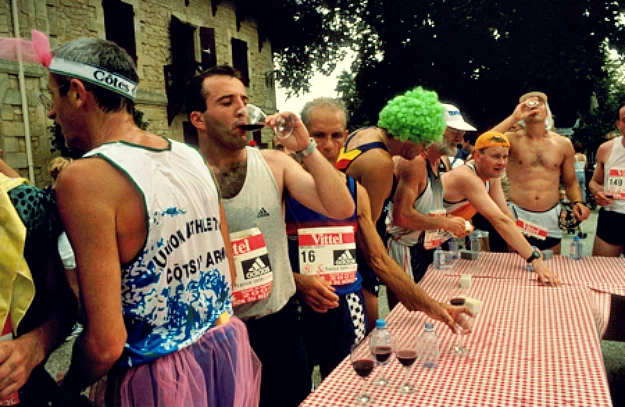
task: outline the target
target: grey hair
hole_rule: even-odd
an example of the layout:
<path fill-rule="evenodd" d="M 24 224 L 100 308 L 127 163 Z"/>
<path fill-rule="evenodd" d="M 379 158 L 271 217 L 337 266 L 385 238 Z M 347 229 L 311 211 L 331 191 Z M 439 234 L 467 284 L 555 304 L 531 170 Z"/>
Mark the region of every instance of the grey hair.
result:
<path fill-rule="evenodd" d="M 347 112 L 345 107 L 343 103 L 339 100 L 326 97 L 320 97 L 306 103 L 303 107 L 300 115 L 303 123 L 308 128 L 310 124 L 310 118 L 312 109 L 316 107 L 327 108 L 331 110 L 338 111 L 342 112 L 343 120 L 343 124 L 345 129 L 347 129 Z"/>
<path fill-rule="evenodd" d="M 96 38 L 80 38 L 62 45 L 52 52 L 53 56 L 72 61 L 99 67 L 122 76 L 138 84 L 139 80 L 135 63 L 126 51 L 113 42 Z M 98 106 L 105 112 L 114 112 L 125 109 L 131 114 L 135 103 L 130 99 L 105 88 L 83 81 L 86 89 L 94 94 Z M 52 74 L 59 85 L 62 96 L 67 93 L 70 77 L 57 74 Z"/>

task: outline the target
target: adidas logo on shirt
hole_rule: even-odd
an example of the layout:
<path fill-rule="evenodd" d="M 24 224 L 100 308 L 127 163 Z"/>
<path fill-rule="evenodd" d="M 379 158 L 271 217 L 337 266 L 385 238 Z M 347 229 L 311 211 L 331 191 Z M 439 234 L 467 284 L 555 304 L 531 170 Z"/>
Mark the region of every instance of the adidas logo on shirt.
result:
<path fill-rule="evenodd" d="M 351 250 L 334 250 L 334 265 L 351 265 L 356 264 L 355 251 Z"/>
<path fill-rule="evenodd" d="M 271 273 L 271 268 L 267 266 L 268 256 L 264 255 L 254 259 L 251 265 L 247 264 L 243 264 L 246 266 L 245 278 L 249 279 L 261 276 L 266 274 Z"/>
<path fill-rule="evenodd" d="M 268 217 L 271 215 L 265 210 L 262 206 L 257 215 L 257 218 Z"/>

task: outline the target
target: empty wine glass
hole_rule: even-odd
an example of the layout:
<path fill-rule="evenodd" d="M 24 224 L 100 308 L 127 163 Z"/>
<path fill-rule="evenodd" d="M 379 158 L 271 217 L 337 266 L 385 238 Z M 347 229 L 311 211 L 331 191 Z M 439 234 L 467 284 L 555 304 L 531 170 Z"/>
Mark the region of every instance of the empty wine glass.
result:
<path fill-rule="evenodd" d="M 247 123 L 240 125 L 239 127 L 247 131 L 253 131 L 258 130 L 265 126 L 266 114 L 258 107 L 252 104 L 247 104 L 246 107 L 248 120 Z M 290 136 L 293 132 L 294 120 L 291 114 L 281 114 L 280 119 L 277 124 L 273 129 L 279 139 L 284 139 Z"/>
<path fill-rule="evenodd" d="M 396 358 L 401 363 L 404 368 L 404 378 L 402 383 L 398 386 L 398 391 L 403 394 L 409 394 L 413 393 L 417 390 L 416 386 L 411 383 L 409 379 L 409 376 L 411 369 L 417 358 L 417 340 L 415 336 L 409 336 L 403 339 L 395 339 L 395 346 L 394 344 Z"/>
<path fill-rule="evenodd" d="M 375 365 L 375 361 L 368 342 L 367 340 L 364 340 L 359 343 L 355 344 L 351 347 L 350 359 L 352 366 L 356 372 L 362 379 L 362 387 L 360 392 L 355 397 L 354 402 L 359 405 L 371 405 L 373 398 L 371 395 L 366 392 L 366 378 L 371 375 Z"/>

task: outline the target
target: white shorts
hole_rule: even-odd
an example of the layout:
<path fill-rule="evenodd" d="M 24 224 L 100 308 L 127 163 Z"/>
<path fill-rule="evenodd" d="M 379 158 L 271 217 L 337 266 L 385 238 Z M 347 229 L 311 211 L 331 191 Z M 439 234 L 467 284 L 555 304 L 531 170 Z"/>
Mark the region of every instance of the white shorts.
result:
<path fill-rule="evenodd" d="M 559 203 L 547 211 L 537 212 L 524 209 L 517 205 L 509 201 L 508 200 L 508 205 L 513 214 L 516 219 L 521 219 L 535 224 L 547 229 L 549 238 L 562 239 L 562 231 L 559 226 L 560 219 L 561 207 Z"/>

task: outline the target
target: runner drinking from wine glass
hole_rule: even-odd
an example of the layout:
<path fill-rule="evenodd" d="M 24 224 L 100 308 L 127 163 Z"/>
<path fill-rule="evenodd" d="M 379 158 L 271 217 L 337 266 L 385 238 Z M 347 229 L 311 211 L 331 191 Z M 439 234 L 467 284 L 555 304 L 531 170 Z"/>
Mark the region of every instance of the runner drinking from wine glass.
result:
<path fill-rule="evenodd" d="M 295 284 L 288 259 L 286 231 L 282 209 L 287 194 L 313 210 L 329 217 L 340 218 L 350 217 L 354 210 L 354 204 L 342 178 L 318 151 L 301 121 L 293 113 L 293 134 L 280 142 L 287 148 L 294 151 L 308 168 L 308 173 L 294 160 L 282 152 L 274 150 L 263 150 L 247 147 L 247 132 L 239 126 L 247 122 L 247 92 L 236 71 L 229 66 L 218 66 L 196 76 L 187 86 L 186 103 L 191 122 L 198 131 L 199 150 L 213 170 L 221 190 L 230 232 L 234 234 L 237 274 L 234 293 L 235 314 L 243 320 L 248 328 L 251 345 L 263 364 L 260 406 L 297 406 L 309 394 L 312 384 L 296 306 L 291 299 L 295 293 Z M 267 117 L 265 123 L 271 127 L 277 126 L 279 115 Z"/>

